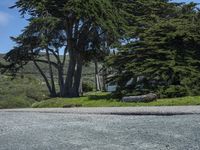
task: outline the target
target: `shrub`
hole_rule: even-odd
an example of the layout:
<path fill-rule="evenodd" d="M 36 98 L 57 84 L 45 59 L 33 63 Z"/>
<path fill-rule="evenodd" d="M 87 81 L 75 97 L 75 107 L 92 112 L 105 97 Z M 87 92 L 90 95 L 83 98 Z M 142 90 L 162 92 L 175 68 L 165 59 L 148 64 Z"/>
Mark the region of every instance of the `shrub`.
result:
<path fill-rule="evenodd" d="M 178 85 L 170 85 L 169 87 L 165 87 L 161 88 L 158 92 L 160 97 L 163 98 L 169 98 L 180 97 L 187 96 L 188 94 L 188 92 L 184 86 Z"/>
<path fill-rule="evenodd" d="M 27 97 L 36 101 L 40 101 L 48 98 L 47 95 L 44 91 L 39 90 L 37 90 L 41 88 L 32 87 L 28 87 L 30 88 L 26 89 L 26 93 L 25 93 Z"/>
<path fill-rule="evenodd" d="M 83 82 L 82 85 L 83 92 L 89 92 L 93 91 L 93 87 L 92 84 L 91 84 L 88 82 Z"/>
<path fill-rule="evenodd" d="M 34 102 L 43 100 L 47 98 L 46 94 L 47 92 L 46 86 L 41 85 L 39 80 L 29 76 L 24 77 L 24 79 L 17 77 L 13 80 L 11 80 L 11 77 L 5 76 L 0 76 L 0 108 L 19 108 L 30 107 Z"/>
<path fill-rule="evenodd" d="M 11 108 L 24 108 L 31 107 L 31 104 L 35 102 L 36 101 L 31 101 L 33 100 L 26 98 L 28 97 L 20 96 L 16 96 L 18 97 L 14 96 L 9 95 L 1 97 L 0 102 L 0 109 Z"/>

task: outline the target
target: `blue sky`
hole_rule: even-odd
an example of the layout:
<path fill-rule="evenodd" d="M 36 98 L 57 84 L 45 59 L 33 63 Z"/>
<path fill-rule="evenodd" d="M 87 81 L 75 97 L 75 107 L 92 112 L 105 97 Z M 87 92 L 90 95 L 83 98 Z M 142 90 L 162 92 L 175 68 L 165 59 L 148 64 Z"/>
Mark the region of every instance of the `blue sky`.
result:
<path fill-rule="evenodd" d="M 27 25 L 27 21 L 25 19 L 21 18 L 17 10 L 18 9 L 9 9 L 8 7 L 12 6 L 15 2 L 17 0 L 0 0 L 0 53 L 4 53 L 10 50 L 14 45 L 14 43 L 10 40 L 10 36 L 15 36 L 19 34 L 20 34 L 21 30 Z M 200 3 L 200 0 L 173 0 L 176 2 L 191 2 L 191 1 L 195 2 Z"/>
<path fill-rule="evenodd" d="M 21 30 L 27 25 L 27 23 L 25 19 L 21 18 L 17 10 L 15 9 L 9 9 L 8 7 L 12 6 L 15 2 L 15 0 L 0 0 L 0 53 L 4 53 L 8 51 L 13 47 L 14 43 L 10 40 L 10 36 L 15 36 L 19 34 L 20 34 Z"/>

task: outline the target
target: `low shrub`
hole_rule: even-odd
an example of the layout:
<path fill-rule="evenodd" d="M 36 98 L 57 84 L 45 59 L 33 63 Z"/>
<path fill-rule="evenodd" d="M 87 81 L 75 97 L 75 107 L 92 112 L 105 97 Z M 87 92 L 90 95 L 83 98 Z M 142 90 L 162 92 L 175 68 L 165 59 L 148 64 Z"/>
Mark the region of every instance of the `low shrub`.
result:
<path fill-rule="evenodd" d="M 93 91 L 93 87 L 92 84 L 91 84 L 88 82 L 83 82 L 82 85 L 83 92 L 89 92 Z"/>
<path fill-rule="evenodd" d="M 184 86 L 176 85 L 170 85 L 172 86 L 160 88 L 159 92 L 158 90 L 159 96 L 159 97 L 164 98 L 170 98 L 179 97 L 183 97 L 188 95 L 188 91 L 187 90 Z"/>
<path fill-rule="evenodd" d="M 0 108 L 19 108 L 30 107 L 33 103 L 37 101 L 41 101 L 47 98 L 46 94 L 47 92 L 46 86 L 41 85 L 40 81 L 31 76 L 25 77 L 22 79 L 19 77 L 17 77 L 13 80 L 11 80 L 11 77 L 5 76 L 0 76 Z"/>

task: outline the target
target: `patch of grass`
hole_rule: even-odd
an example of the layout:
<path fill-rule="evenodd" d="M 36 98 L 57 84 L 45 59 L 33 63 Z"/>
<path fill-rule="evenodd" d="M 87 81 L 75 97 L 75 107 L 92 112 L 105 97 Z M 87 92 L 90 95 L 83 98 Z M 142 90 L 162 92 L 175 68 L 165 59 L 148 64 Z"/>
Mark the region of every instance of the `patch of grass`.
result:
<path fill-rule="evenodd" d="M 200 96 L 192 97 L 175 98 L 169 99 L 160 99 L 156 101 L 148 103 L 127 103 L 121 102 L 117 99 L 113 99 L 110 94 L 106 93 L 98 92 L 91 92 L 86 94 L 82 97 L 78 98 L 57 98 L 47 99 L 47 95 L 46 86 L 41 84 L 41 82 L 37 80 L 32 77 L 26 77 L 23 79 L 18 78 L 14 80 L 11 80 L 10 77 L 4 76 L 0 76 L 0 109 L 5 108 L 26 108 L 31 107 L 36 108 L 40 108 L 63 107 L 73 106 L 92 107 L 123 107 L 146 106 L 172 106 L 195 105 L 200 105 Z"/>
<path fill-rule="evenodd" d="M 34 103 L 32 106 L 34 108 L 40 108 L 59 107 L 63 107 L 66 105 L 71 105 L 73 106 L 80 105 L 83 107 L 126 107 L 145 106 L 174 106 L 193 105 L 200 105 L 200 96 L 192 97 L 175 98 L 169 99 L 160 99 L 156 101 L 148 103 L 128 103 L 120 102 L 120 101 L 116 99 L 112 99 L 109 94 L 105 93 L 88 93 L 90 94 L 86 94 L 84 97 L 76 98 L 55 98 L 39 102 Z"/>
<path fill-rule="evenodd" d="M 24 97 L 23 96 L 19 97 L 21 96 L 16 97 L 8 96 L 10 97 L 5 97 L 3 101 L 2 99 L 0 102 L 0 109 L 4 109 L 15 108 L 27 108 L 31 107 L 31 106 L 35 101 L 32 100 Z"/>
<path fill-rule="evenodd" d="M 32 104 L 38 101 L 43 100 L 47 97 L 45 93 L 45 90 L 42 85 L 39 83 L 41 82 L 32 77 L 26 77 L 23 79 L 22 79 L 18 77 L 16 79 L 12 80 L 11 81 L 11 77 L 1 75 L 0 78 L 0 109 L 7 108 L 24 108 L 31 107 Z"/>

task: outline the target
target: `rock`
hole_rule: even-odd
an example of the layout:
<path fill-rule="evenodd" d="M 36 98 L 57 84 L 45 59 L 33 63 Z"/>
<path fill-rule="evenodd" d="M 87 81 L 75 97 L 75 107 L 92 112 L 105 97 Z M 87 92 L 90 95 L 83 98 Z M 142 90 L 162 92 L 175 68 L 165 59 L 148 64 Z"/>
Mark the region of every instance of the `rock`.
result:
<path fill-rule="evenodd" d="M 63 106 L 63 108 L 67 108 L 78 107 L 82 107 L 82 105 L 80 104 L 67 104 Z"/>
<path fill-rule="evenodd" d="M 150 93 L 150 94 L 138 96 L 127 96 L 122 98 L 122 101 L 125 102 L 151 102 L 157 100 L 157 95 L 152 93 Z"/>

